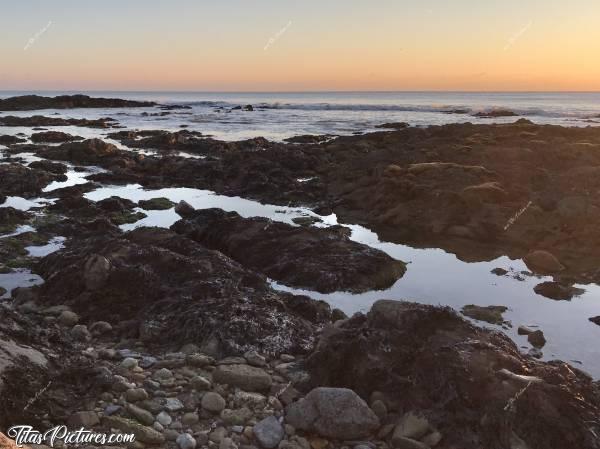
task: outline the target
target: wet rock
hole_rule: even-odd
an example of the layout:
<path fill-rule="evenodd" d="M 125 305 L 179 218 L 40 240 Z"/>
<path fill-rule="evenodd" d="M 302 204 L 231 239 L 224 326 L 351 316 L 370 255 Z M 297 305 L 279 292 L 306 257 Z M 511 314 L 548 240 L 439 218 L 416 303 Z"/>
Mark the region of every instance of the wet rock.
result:
<path fill-rule="evenodd" d="M 597 317 L 593 317 L 589 318 L 589 322 L 590 320 L 591 322 L 600 326 L 600 316 L 595 316 Z"/>
<path fill-rule="evenodd" d="M 285 432 L 283 427 L 277 418 L 273 416 L 269 416 L 254 425 L 253 430 L 254 435 L 260 446 L 266 449 L 272 449 L 278 446 L 281 441 L 285 436 Z"/>
<path fill-rule="evenodd" d="M 496 275 L 499 276 L 503 276 L 509 273 L 508 272 L 508 271 L 502 268 L 498 268 L 491 269 L 491 273 Z"/>
<path fill-rule="evenodd" d="M 286 421 L 298 429 L 317 432 L 321 436 L 342 440 L 346 440 L 364 437 L 375 431 L 380 425 L 378 418 L 363 400 L 351 390 L 342 388 L 327 388 L 321 387 L 313 390 L 302 399 L 286 407 Z M 345 411 L 340 414 L 340 410 Z"/>
<path fill-rule="evenodd" d="M 43 170 L 31 169 L 19 164 L 9 163 L 7 164 L 0 164 L 0 178 L 3 182 L 0 185 L 0 196 L 19 196 L 28 197 L 40 194 L 43 188 L 53 181 L 66 180 L 65 175 L 57 175 Z"/>
<path fill-rule="evenodd" d="M 175 212 L 180 216 L 184 218 L 191 217 L 195 212 L 195 210 L 190 204 L 183 200 L 181 200 L 175 207 Z"/>
<path fill-rule="evenodd" d="M 585 290 L 568 285 L 564 285 L 558 282 L 550 281 L 546 281 L 535 286 L 534 289 L 535 293 L 550 299 L 557 300 L 571 300 L 573 297 L 581 295 L 586 292 Z"/>
<path fill-rule="evenodd" d="M 504 306 L 488 306 L 466 305 L 461 309 L 461 313 L 467 316 L 476 320 L 483 321 L 493 324 L 503 324 L 507 322 L 503 318 L 502 314 L 508 310 L 508 308 Z"/>
<path fill-rule="evenodd" d="M 154 198 L 149 200 L 141 200 L 138 202 L 138 206 L 145 210 L 162 210 L 171 209 L 175 204 L 167 198 Z"/>
<path fill-rule="evenodd" d="M 565 268 L 552 253 L 542 250 L 536 250 L 527 254 L 523 259 L 528 268 L 534 272 L 540 274 L 550 274 L 559 272 Z"/>
<path fill-rule="evenodd" d="M 32 134 L 31 137 L 32 142 L 37 143 L 59 143 L 72 141 L 77 140 L 83 140 L 83 137 L 78 136 L 74 136 L 70 134 L 62 132 L 56 131 L 46 131 Z"/>
<path fill-rule="evenodd" d="M 49 126 L 73 126 L 97 128 L 109 128 L 115 126 L 116 124 L 115 120 L 110 118 L 104 118 L 92 120 L 84 119 L 76 119 L 72 118 L 68 119 L 57 117 L 48 117 L 37 115 L 28 117 L 4 116 L 0 117 L 0 126 L 13 126 L 17 127 L 24 126 L 28 127 Z"/>
<path fill-rule="evenodd" d="M 9 145 L 26 142 L 26 139 L 22 139 L 16 136 L 8 135 L 0 135 L 0 145 Z"/>
<path fill-rule="evenodd" d="M 58 146 L 50 147 L 39 152 L 41 156 L 49 159 L 70 161 L 70 162 L 82 164 L 96 164 L 105 159 L 117 156 L 120 152 L 116 146 L 112 144 L 106 143 L 99 139 L 95 138 L 77 142 L 72 142 L 64 143 Z"/>
<path fill-rule="evenodd" d="M 213 373 L 213 381 L 218 383 L 225 384 L 247 391 L 254 392 L 268 391 L 272 383 L 272 379 L 270 375 L 260 368 L 247 365 L 219 365 Z"/>
<path fill-rule="evenodd" d="M 71 330 L 71 335 L 75 340 L 83 342 L 87 342 L 87 341 L 91 340 L 91 335 L 89 331 L 85 325 L 75 325 Z"/>
<path fill-rule="evenodd" d="M 109 277 L 111 265 L 109 260 L 105 257 L 96 254 L 89 257 L 85 262 L 83 275 L 86 288 L 89 290 L 96 290 L 103 286 Z"/>
<path fill-rule="evenodd" d="M 542 331 L 540 330 L 536 330 L 534 331 L 529 333 L 528 336 L 528 340 L 534 347 L 539 348 L 543 347 L 545 345 L 546 341 L 546 340 Z"/>
<path fill-rule="evenodd" d="M 393 259 L 383 252 L 350 240 L 346 228 L 338 227 L 328 228 L 296 227 L 264 218 L 244 218 L 233 212 L 226 212 L 217 209 L 197 210 L 192 218 L 181 220 L 172 226 L 173 230 L 213 249 L 219 250 L 246 266 L 262 272 L 272 278 L 291 286 L 309 288 L 325 293 L 341 290 L 358 292 L 389 287 L 407 271 L 404 263 Z"/>
<path fill-rule="evenodd" d="M 472 115 L 481 118 L 491 118 L 506 117 L 510 117 L 519 116 L 515 112 L 505 109 L 490 109 L 492 110 L 478 112 Z"/>
<path fill-rule="evenodd" d="M 29 164 L 29 168 L 42 170 L 46 171 L 50 173 L 61 175 L 67 173 L 67 166 L 63 164 L 44 160 L 40 161 L 35 161 Z"/>

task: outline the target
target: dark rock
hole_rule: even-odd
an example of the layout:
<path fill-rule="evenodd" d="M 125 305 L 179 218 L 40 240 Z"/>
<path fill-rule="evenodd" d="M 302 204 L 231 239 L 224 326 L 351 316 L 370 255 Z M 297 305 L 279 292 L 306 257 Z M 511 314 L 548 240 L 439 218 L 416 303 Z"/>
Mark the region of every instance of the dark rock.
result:
<path fill-rule="evenodd" d="M 535 286 L 534 290 L 536 294 L 552 299 L 557 300 L 570 300 L 574 297 L 582 295 L 585 291 L 585 290 L 568 285 L 564 285 L 558 282 L 550 281 L 546 281 Z"/>
<path fill-rule="evenodd" d="M 390 287 L 406 270 L 404 263 L 393 259 L 383 252 L 352 241 L 347 237 L 346 228 L 338 227 L 326 228 L 296 227 L 262 218 L 243 218 L 234 212 L 226 212 L 217 209 L 198 210 L 192 218 L 181 220 L 173 225 L 172 229 L 212 249 L 219 250 L 246 266 L 262 272 L 272 278 L 291 286 L 309 288 L 325 293 L 341 290 L 359 292 Z"/>
<path fill-rule="evenodd" d="M 74 136 L 70 134 L 62 132 L 56 131 L 48 131 L 46 132 L 41 132 L 32 134 L 31 137 L 32 142 L 37 143 L 59 143 L 77 140 L 83 140 L 83 137 L 78 136 Z"/>
<path fill-rule="evenodd" d="M 27 110 L 50 109 L 94 108 L 112 108 L 141 107 L 150 107 L 156 104 L 152 102 L 145 102 L 108 98 L 93 98 L 86 95 L 64 95 L 53 97 L 46 97 L 35 95 L 24 95 L 4 99 L 0 99 L 0 111 L 18 111 Z"/>

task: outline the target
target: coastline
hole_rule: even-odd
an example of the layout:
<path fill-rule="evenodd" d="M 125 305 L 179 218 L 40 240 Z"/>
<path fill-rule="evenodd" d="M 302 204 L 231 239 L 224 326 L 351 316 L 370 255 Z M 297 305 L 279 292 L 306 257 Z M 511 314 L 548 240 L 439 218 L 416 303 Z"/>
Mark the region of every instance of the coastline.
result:
<path fill-rule="evenodd" d="M 577 300 L 579 285 L 598 284 L 600 199 L 600 129 L 536 125 L 522 118 L 511 124 L 458 124 L 417 128 L 397 123 L 370 134 L 282 143 L 259 138 L 229 143 L 193 131 L 121 130 L 91 122 L 68 123 L 74 135 L 81 127 L 102 126 L 105 138 L 88 139 L 51 132 L 51 122 L 27 118 L 22 126 L 50 128 L 35 143 L 32 135 L 7 137 L 0 198 L 56 199 L 31 212 L 2 206 L 4 234 L 20 232 L 1 240 L 5 270 L 32 269 L 47 282 L 6 292 L 13 300 L 1 304 L 7 317 L 0 329 L 6 359 L 0 389 L 7 402 L 0 420 L 0 429 L 21 420 L 46 427 L 68 421 L 106 428 L 135 428 L 148 444 L 165 444 L 167 428 L 154 425 L 155 417 L 166 410 L 182 428 L 172 430 L 223 448 L 255 444 L 258 423 L 270 416 L 290 419 L 297 399 L 311 400 L 310 390 L 320 387 L 351 388 L 367 402 L 349 399 L 367 417 L 359 434 L 329 433 L 298 418 L 277 443 L 304 449 L 316 433 L 335 448 L 364 437 L 379 447 L 421 443 L 431 447 L 475 447 L 500 441 L 526 441 L 530 447 L 599 447 L 587 422 L 600 410 L 598 384 L 583 371 L 562 362 L 542 362 L 523 352 L 503 334 L 473 326 L 449 309 L 402 302 L 377 302 L 368 314 L 349 317 L 326 303 L 272 289 L 269 279 L 317 292 L 382 290 L 405 275 L 388 255 L 351 239 L 349 228 L 322 220 L 328 216 L 375 231 L 381 240 L 414 246 L 441 248 L 473 263 L 503 256 L 526 260 L 530 275 L 552 276 L 539 290 L 552 300 Z M 89 199 L 100 187 L 136 184 L 148 189 L 190 188 L 308 211 L 283 224 L 210 210 L 201 211 L 184 201 L 159 200 L 148 204 L 124 198 Z M 119 226 L 135 222 L 159 209 L 179 215 L 169 230 L 147 227 L 125 232 Z M 399 419 L 425 418 L 425 430 L 413 434 L 397 431 Z M 63 236 L 57 250 L 37 260 L 25 248 L 47 244 Z M 501 411 L 515 394 L 533 382 L 521 405 L 507 414 Z M 264 396 L 240 400 L 235 387 Z M 29 408 L 23 406 L 49 381 L 53 382 Z M 207 390 L 221 398 L 210 395 L 219 405 L 203 406 Z M 281 396 L 291 384 L 296 392 L 289 401 Z M 76 172 L 85 173 L 79 184 L 68 184 Z M 569 410 L 558 422 L 554 409 Z M 182 403 L 170 411 L 168 398 Z M 459 411 L 455 421 L 449 417 L 455 406 Z M 157 114 L 177 110 L 159 107 Z M 392 356 L 380 348 L 390 344 Z M 43 191 L 53 182 L 58 188 Z"/>

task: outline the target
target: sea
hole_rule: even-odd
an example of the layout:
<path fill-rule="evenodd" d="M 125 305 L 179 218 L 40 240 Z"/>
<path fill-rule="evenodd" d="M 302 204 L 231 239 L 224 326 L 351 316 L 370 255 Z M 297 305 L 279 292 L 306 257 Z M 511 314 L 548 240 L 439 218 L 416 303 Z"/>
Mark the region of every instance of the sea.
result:
<path fill-rule="evenodd" d="M 569 126 L 600 126 L 600 93 L 513 92 L 300 92 L 265 93 L 257 92 L 136 92 L 132 91 L 56 92 L 45 91 L 35 92 L 0 91 L 0 98 L 26 94 L 55 95 L 81 93 L 93 96 L 155 101 L 166 104 L 186 105 L 192 109 L 175 111 L 166 116 L 147 116 L 139 109 L 116 112 L 112 109 L 70 110 L 67 116 L 78 117 L 112 116 L 127 128 L 177 130 L 182 126 L 225 140 L 238 140 L 260 136 L 273 140 L 280 140 L 297 135 L 309 134 L 320 135 L 346 135 L 375 131 L 377 125 L 392 122 L 406 122 L 413 126 L 441 125 L 451 123 L 509 123 L 522 116 L 536 123 Z M 512 111 L 520 117 L 479 118 L 473 115 L 479 112 L 488 112 L 501 109 Z M 237 106 L 253 105 L 253 111 L 231 110 Z M 66 111 L 55 111 L 62 116 Z M 25 112 L 12 115 L 30 115 Z"/>

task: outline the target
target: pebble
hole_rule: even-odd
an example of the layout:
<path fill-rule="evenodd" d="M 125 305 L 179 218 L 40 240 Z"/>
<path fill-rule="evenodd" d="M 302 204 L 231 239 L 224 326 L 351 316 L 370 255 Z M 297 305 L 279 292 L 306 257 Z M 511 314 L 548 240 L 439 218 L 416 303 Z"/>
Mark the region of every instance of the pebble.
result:
<path fill-rule="evenodd" d="M 181 421 L 183 425 L 191 426 L 199 422 L 200 418 L 199 418 L 198 414 L 189 412 L 190 413 L 186 413 L 182 416 Z"/>
<path fill-rule="evenodd" d="M 87 341 L 91 340 L 91 335 L 89 331 L 85 325 L 75 325 L 71 330 L 71 335 L 75 340 L 84 342 Z"/>
<path fill-rule="evenodd" d="M 128 402 L 137 402 L 145 400 L 149 398 L 149 396 L 145 389 L 141 388 L 136 388 L 134 389 L 128 389 L 125 393 L 125 397 Z"/>
<path fill-rule="evenodd" d="M 285 432 L 283 427 L 277 418 L 273 416 L 269 416 L 256 424 L 253 428 L 253 432 L 256 439 L 263 448 L 268 449 L 274 449 L 281 441 L 285 437 Z"/>
<path fill-rule="evenodd" d="M 246 359 L 247 363 L 253 366 L 262 367 L 266 366 L 267 364 L 265 357 L 261 356 L 257 351 L 251 350 L 253 351 L 249 351 L 244 354 L 244 358 Z"/>
<path fill-rule="evenodd" d="M 157 416 L 156 421 L 165 427 L 170 425 L 172 423 L 172 419 L 170 415 L 164 411 L 161 411 Z"/>
<path fill-rule="evenodd" d="M 75 313 L 71 311 L 67 310 L 63 310 L 58 317 L 58 322 L 63 326 L 67 327 L 71 327 L 75 325 L 79 322 L 79 316 Z"/>
<path fill-rule="evenodd" d="M 112 325 L 109 323 L 105 321 L 99 321 L 92 324 L 91 324 L 89 329 L 92 335 L 97 336 L 103 335 L 108 333 L 112 331 Z"/>
<path fill-rule="evenodd" d="M 210 357 L 203 354 L 194 353 L 186 356 L 185 362 L 191 366 L 200 367 L 204 367 L 211 364 L 215 361 Z"/>
<path fill-rule="evenodd" d="M 142 408 L 132 404 L 126 404 L 126 412 L 134 418 L 141 423 L 145 425 L 152 425 L 155 420 L 153 415 L 148 411 Z"/>
<path fill-rule="evenodd" d="M 165 409 L 170 412 L 176 412 L 182 410 L 184 407 L 183 403 L 178 399 L 176 398 L 167 398 L 166 401 L 165 405 Z"/>
<path fill-rule="evenodd" d="M 138 367 L 138 360 L 130 357 L 126 357 L 128 358 L 123 359 L 120 364 L 120 367 L 127 370 L 131 370 L 134 368 Z"/>
<path fill-rule="evenodd" d="M 213 392 L 208 392 L 202 397 L 201 404 L 202 408 L 210 412 L 215 413 L 220 413 L 225 408 L 226 402 L 224 398 L 220 394 Z"/>
<path fill-rule="evenodd" d="M 197 375 L 199 376 L 194 376 L 190 381 L 190 385 L 195 389 L 199 391 L 203 391 L 208 390 L 211 388 L 211 384 L 210 380 L 206 379 L 205 377 L 201 376 Z"/>
<path fill-rule="evenodd" d="M 183 433 L 177 437 L 176 442 L 180 449 L 195 449 L 197 444 L 196 440 L 189 434 L 187 433 Z"/>

